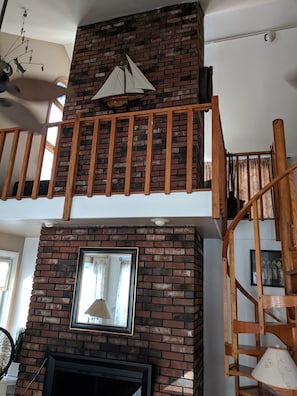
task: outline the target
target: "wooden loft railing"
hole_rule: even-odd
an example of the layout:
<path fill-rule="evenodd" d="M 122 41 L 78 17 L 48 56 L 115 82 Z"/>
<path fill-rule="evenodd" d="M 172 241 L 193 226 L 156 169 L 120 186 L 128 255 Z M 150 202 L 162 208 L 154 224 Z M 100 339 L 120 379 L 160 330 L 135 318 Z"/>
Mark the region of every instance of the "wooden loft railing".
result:
<path fill-rule="evenodd" d="M 85 195 L 89 197 L 100 194 L 108 197 L 114 194 L 130 195 L 135 193 L 148 195 L 157 192 L 167 194 L 179 191 L 191 193 L 204 187 L 201 167 L 204 163 L 198 159 L 199 152 L 203 153 L 203 112 L 212 110 L 212 133 L 214 166 L 212 187 L 213 197 L 213 217 L 217 219 L 224 218 L 226 213 L 226 173 L 222 170 L 226 169 L 226 159 L 217 97 L 213 97 L 211 103 L 190 105 L 92 117 L 82 117 L 78 114 L 75 119 L 46 125 L 47 130 L 54 127 L 58 129 L 56 145 L 53 151 L 53 162 L 51 175 L 43 195 L 49 199 L 58 196 L 65 196 L 63 220 L 68 220 L 70 215 L 72 199 L 74 195 Z M 40 196 L 40 178 L 46 145 L 46 134 L 40 135 L 14 128 L 0 130 L 0 192 L 1 200 L 13 198 L 20 200 L 27 196 L 36 199 Z M 32 190 L 29 194 L 24 194 L 27 180 L 31 180 Z M 183 158 L 177 158 L 177 152 L 182 154 Z"/>

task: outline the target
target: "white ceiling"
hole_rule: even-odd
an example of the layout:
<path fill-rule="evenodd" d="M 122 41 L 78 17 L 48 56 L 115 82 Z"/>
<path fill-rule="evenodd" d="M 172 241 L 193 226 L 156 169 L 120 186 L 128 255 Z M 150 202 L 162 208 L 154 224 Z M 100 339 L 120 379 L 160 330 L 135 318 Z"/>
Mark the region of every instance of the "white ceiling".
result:
<path fill-rule="evenodd" d="M 6 11 L 2 27 L 3 32 L 14 34 L 19 34 L 22 22 L 23 9 L 27 9 L 27 15 L 25 27 L 27 37 L 67 45 L 74 42 L 76 29 L 80 25 L 85 25 L 100 21 L 107 20 L 117 17 L 155 9 L 162 7 L 177 4 L 177 0 L 95 0 L 8 0 Z M 297 18 L 297 0 L 199 0 L 206 14 L 205 23 L 205 40 L 207 41 L 237 34 L 245 34 L 252 31 L 262 31 L 296 24 Z M 3 0 L 0 2 L 2 6 Z"/>

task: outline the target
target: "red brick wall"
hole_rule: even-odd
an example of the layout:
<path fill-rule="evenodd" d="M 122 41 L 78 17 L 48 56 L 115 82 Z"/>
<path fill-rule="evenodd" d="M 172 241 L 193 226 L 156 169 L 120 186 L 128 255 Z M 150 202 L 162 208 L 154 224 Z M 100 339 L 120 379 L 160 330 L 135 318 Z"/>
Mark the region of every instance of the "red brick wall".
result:
<path fill-rule="evenodd" d="M 102 85 L 115 66 L 125 61 L 125 53 L 129 55 L 155 87 L 157 91 L 147 91 L 143 98 L 130 103 L 128 110 L 132 111 L 199 103 L 199 69 L 203 64 L 204 55 L 203 44 L 203 14 L 198 2 L 181 4 L 135 15 L 127 16 L 78 28 L 69 80 L 75 93 L 73 97 L 67 98 L 64 110 L 64 119 L 73 119 L 78 112 L 83 116 L 93 116 L 112 112 L 104 102 L 91 99 Z M 171 188 L 184 191 L 186 187 L 186 117 L 181 118 L 173 132 L 173 149 L 171 169 Z M 159 117 L 154 123 L 154 135 L 151 177 L 151 192 L 164 191 L 166 151 L 166 126 L 163 117 Z M 133 153 L 133 171 L 131 183 L 132 192 L 143 191 L 145 181 L 144 177 L 147 139 L 147 128 L 138 125 L 134 131 L 134 145 L 138 147 Z M 202 114 L 193 118 L 193 169 L 192 182 L 193 188 L 203 187 L 204 138 Z M 113 193 L 123 193 L 125 181 L 125 152 L 128 132 L 117 124 L 114 170 L 113 181 Z M 92 126 L 83 130 L 75 194 L 86 194 L 88 173 L 85 166 L 89 162 L 93 130 Z M 98 158 L 100 169 L 96 169 L 95 192 L 101 194 L 105 192 L 106 182 L 106 168 L 107 164 L 110 132 L 103 129 L 98 131 L 99 139 Z M 56 188 L 61 192 L 65 191 L 67 170 L 71 150 L 70 131 L 64 130 L 61 146 Z"/>
<path fill-rule="evenodd" d="M 153 85 L 157 91 L 148 91 L 143 98 L 131 103 L 129 110 L 139 110 L 160 107 L 168 107 L 199 102 L 199 68 L 203 66 L 204 54 L 203 15 L 202 9 L 197 2 L 180 4 L 152 11 L 123 17 L 78 28 L 69 79 L 75 93 L 73 97 L 67 99 L 64 112 L 64 119 L 72 119 L 77 112 L 82 113 L 85 117 L 103 113 L 110 110 L 104 102 L 91 99 L 103 84 L 115 66 L 124 62 L 127 53 Z"/>
<path fill-rule="evenodd" d="M 153 396 L 170 395 L 203 395 L 203 317 L 202 240 L 194 227 L 132 227 L 86 228 L 62 228 L 42 229 L 29 314 L 16 395 L 22 395 L 49 352 L 56 352 L 149 363 L 153 365 Z M 123 336 L 73 330 L 69 330 L 71 306 L 75 277 L 78 248 L 83 246 L 96 247 L 139 247 L 139 265 L 136 298 L 135 331 L 133 336 Z M 26 396 L 41 396 L 44 382 L 44 368 L 26 392 Z"/>

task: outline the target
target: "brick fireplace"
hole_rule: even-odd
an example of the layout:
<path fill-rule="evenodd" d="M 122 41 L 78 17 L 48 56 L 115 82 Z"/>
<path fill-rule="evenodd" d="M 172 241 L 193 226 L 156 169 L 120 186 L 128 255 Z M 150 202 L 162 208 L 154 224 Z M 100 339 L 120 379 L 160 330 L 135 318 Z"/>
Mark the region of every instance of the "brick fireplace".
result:
<path fill-rule="evenodd" d="M 116 360 L 152 364 L 152 396 L 171 395 L 203 395 L 203 300 L 202 239 L 194 227 L 168 227 L 72 228 L 61 228 L 43 229 L 41 234 L 31 302 L 16 394 L 21 395 L 29 384 L 26 395 L 42 396 L 45 376 L 45 367 L 31 384 L 30 383 L 47 356 L 52 353 L 61 353 L 69 355 L 79 355 Z M 126 247 L 135 246 L 139 247 L 139 264 L 136 294 L 135 331 L 133 336 L 125 336 L 84 331 L 70 330 L 69 325 L 78 250 L 80 246 L 101 247 Z"/>
<path fill-rule="evenodd" d="M 16 395 L 41 396 L 44 389 L 47 359 L 49 355 L 57 353 L 69 356 L 79 356 L 152 365 L 152 396 L 185 395 L 201 396 L 203 391 L 203 264 L 202 239 L 195 227 L 92 227 L 84 226 L 72 228 L 68 226 L 41 230 L 41 234 L 25 339 L 16 391 Z M 66 100 L 64 119 L 73 119 L 77 113 L 88 116 L 111 112 L 105 104 L 91 99 L 113 68 L 127 51 L 156 88 L 156 92 L 151 93 L 131 104 L 129 110 L 137 110 L 195 103 L 199 102 L 199 69 L 203 64 L 203 15 L 198 2 L 177 5 L 79 28 L 77 34 L 69 80 L 76 94 Z M 87 331 L 70 330 L 70 317 L 79 247 L 139 247 L 139 263 L 136 293 L 135 327 L 134 336 L 118 335 Z M 197 169 L 197 187 L 203 179 L 203 121 L 201 119 L 194 138 L 195 146 L 195 165 Z M 65 130 L 61 150 L 61 158 L 57 180 L 63 185 L 67 173 L 63 154 L 71 150 Z M 177 143 L 183 138 L 182 130 L 174 135 L 177 145 L 175 166 L 177 179 L 180 163 L 186 159 Z M 157 146 L 159 156 L 163 147 Z M 89 139 L 86 133 L 86 146 Z"/>

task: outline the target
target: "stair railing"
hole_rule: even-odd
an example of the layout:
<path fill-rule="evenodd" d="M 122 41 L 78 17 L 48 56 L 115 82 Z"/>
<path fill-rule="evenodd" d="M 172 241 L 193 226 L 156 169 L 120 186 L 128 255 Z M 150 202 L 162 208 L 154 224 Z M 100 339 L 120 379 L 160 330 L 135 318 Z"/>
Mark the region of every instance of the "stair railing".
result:
<path fill-rule="evenodd" d="M 224 335 L 225 349 L 231 337 L 231 354 L 234 360 L 235 364 L 238 364 L 238 352 L 239 348 L 238 337 L 238 333 L 249 333 L 246 329 L 246 324 L 241 323 L 238 319 L 239 308 L 238 307 L 238 292 L 245 296 L 254 306 L 255 315 L 254 324 L 250 324 L 250 333 L 256 334 L 256 340 L 261 335 L 265 334 L 265 322 L 267 314 L 276 321 L 280 321 L 277 316 L 270 313 L 268 309 L 272 307 L 277 308 L 282 308 L 297 307 L 297 295 L 286 295 L 282 296 L 268 295 L 264 295 L 262 277 L 261 243 L 260 240 L 260 224 L 258 203 L 263 195 L 268 191 L 275 188 L 282 180 L 289 179 L 290 195 L 294 212 L 296 215 L 296 194 L 294 180 L 294 172 L 297 168 L 297 162 L 285 170 L 283 174 L 276 177 L 261 190 L 251 198 L 238 213 L 228 227 L 224 238 L 222 252 L 224 275 L 224 316 L 225 320 L 224 327 Z M 252 210 L 253 215 L 255 248 L 255 257 L 257 280 L 257 299 L 250 295 L 238 281 L 235 276 L 234 232 L 239 222 Z M 228 377 L 229 371 L 229 360 L 227 355 L 225 361 L 225 372 Z M 296 217 L 292 219 L 292 224 L 293 234 L 296 235 Z M 240 327 L 242 326 L 242 332 Z"/>

